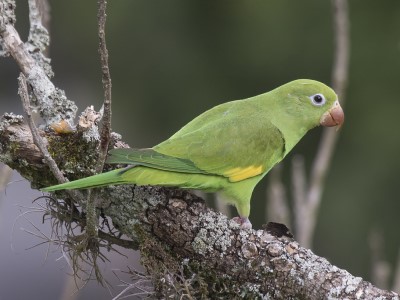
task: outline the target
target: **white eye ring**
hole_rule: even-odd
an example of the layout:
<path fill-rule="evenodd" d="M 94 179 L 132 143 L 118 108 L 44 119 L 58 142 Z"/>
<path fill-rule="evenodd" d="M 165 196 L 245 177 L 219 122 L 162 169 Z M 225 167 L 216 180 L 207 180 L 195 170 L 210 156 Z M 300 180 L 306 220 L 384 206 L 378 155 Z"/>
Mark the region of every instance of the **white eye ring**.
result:
<path fill-rule="evenodd" d="M 317 106 L 321 106 L 325 104 L 326 102 L 326 100 L 323 94 L 318 93 L 318 94 L 313 95 L 308 98 L 310 98 L 313 105 Z"/>

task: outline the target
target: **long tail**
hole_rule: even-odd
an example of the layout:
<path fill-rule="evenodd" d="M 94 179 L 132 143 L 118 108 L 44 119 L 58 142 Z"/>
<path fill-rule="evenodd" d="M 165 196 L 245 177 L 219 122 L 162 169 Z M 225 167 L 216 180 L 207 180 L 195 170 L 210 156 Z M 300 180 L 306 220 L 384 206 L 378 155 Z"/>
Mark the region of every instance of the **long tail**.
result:
<path fill-rule="evenodd" d="M 127 182 L 122 178 L 121 173 L 123 173 L 125 169 L 123 167 L 122 169 L 118 169 L 104 173 L 73 181 L 61 184 L 56 185 L 41 189 L 43 192 L 48 192 L 66 189 L 77 189 L 97 187 L 108 185 L 117 184 L 122 184 Z"/>
<path fill-rule="evenodd" d="M 44 188 L 42 191 L 48 192 L 66 189 L 80 189 L 98 187 L 109 185 L 129 184 L 146 185 L 170 186 L 211 191 L 219 190 L 222 186 L 228 182 L 227 179 L 221 176 L 200 174 L 188 174 L 155 169 L 142 166 L 136 166 L 134 167 L 122 168 L 70 182 Z"/>

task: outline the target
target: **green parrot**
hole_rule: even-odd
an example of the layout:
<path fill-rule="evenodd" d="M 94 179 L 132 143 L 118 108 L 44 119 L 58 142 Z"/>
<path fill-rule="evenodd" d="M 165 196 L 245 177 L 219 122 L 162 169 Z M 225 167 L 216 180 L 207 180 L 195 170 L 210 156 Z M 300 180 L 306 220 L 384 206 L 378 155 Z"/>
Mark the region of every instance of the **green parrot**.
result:
<path fill-rule="evenodd" d="M 332 126 L 342 125 L 345 117 L 334 90 L 315 80 L 300 79 L 285 84 L 269 92 L 246 99 L 223 103 L 201 114 L 186 125 L 168 139 L 151 148 L 139 149 L 128 148 L 110 150 L 107 164 L 127 164 L 127 167 L 42 189 L 47 192 L 65 189 L 75 189 L 124 184 L 151 185 L 200 190 L 208 192 L 222 192 L 229 203 L 235 206 L 240 216 L 234 219 L 244 228 L 252 228 L 248 218 L 250 214 L 250 201 L 254 187 L 269 171 L 272 167 L 281 161 L 309 130 L 319 125 Z"/>

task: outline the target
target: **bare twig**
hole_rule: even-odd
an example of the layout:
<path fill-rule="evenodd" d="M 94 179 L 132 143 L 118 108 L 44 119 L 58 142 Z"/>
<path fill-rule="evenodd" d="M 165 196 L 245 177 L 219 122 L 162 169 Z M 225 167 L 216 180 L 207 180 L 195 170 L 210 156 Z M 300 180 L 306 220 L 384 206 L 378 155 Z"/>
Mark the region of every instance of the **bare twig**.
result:
<path fill-rule="evenodd" d="M 101 172 L 105 161 L 108 149 L 108 145 L 110 140 L 111 128 L 111 86 L 112 88 L 110 72 L 108 64 L 108 52 L 106 44 L 105 29 L 107 0 L 98 0 L 98 25 L 99 47 L 98 52 L 99 50 L 101 64 L 102 74 L 102 80 L 104 92 L 103 114 L 103 118 L 102 123 L 100 134 L 101 141 L 100 142 L 100 149 L 98 162 L 97 167 L 97 172 Z"/>
<path fill-rule="evenodd" d="M 98 24 L 99 50 L 101 64 L 103 89 L 104 89 L 103 116 L 102 124 L 100 132 L 100 138 L 98 162 L 96 168 L 96 172 L 99 173 L 102 171 L 106 157 L 111 133 L 111 80 L 108 62 L 108 51 L 106 46 L 105 29 L 107 0 L 98 0 Z M 93 239 L 98 237 L 98 217 L 95 202 L 95 191 L 93 192 L 89 189 L 87 200 L 86 209 L 87 213 L 86 217 L 87 221 L 86 232 L 88 239 Z"/>
<path fill-rule="evenodd" d="M 98 237 L 98 218 L 95 201 L 95 191 L 94 191 L 90 189 L 89 188 L 87 196 L 86 213 L 86 234 L 89 239 L 93 239 Z"/>
<path fill-rule="evenodd" d="M 30 46 L 23 43 L 20 37 L 12 22 L 3 22 L 3 20 L 0 16 L 0 39 L 3 50 L 11 55 L 14 59 L 32 87 L 34 93 L 39 106 L 39 111 L 42 117 L 47 124 L 57 123 L 61 120 L 71 121 L 75 118 L 77 107 L 73 102 L 67 99 L 63 91 L 55 87 L 48 77 L 50 70 L 44 68 L 36 61 L 37 55 L 29 51 Z M 9 14 L 12 15 L 14 8 L 13 6 Z"/>
<path fill-rule="evenodd" d="M 345 91 L 347 86 L 348 76 L 349 54 L 350 46 L 349 27 L 348 4 L 348 0 L 332 0 L 334 16 L 335 44 L 335 49 L 334 66 L 332 72 L 332 85 L 338 96 L 342 105 L 345 100 Z"/>
<path fill-rule="evenodd" d="M 15 7 L 15 1 L 13 0 L 5 1 L 7 0 L 0 0 L 0 56 L 7 57 L 11 54 L 10 53 L 7 48 L 3 40 L 2 33 L 6 28 L 9 24 L 13 24 L 16 22 Z"/>
<path fill-rule="evenodd" d="M 40 10 L 39 4 L 39 0 L 28 0 L 29 9 L 30 29 L 29 35 L 28 39 L 30 46 L 37 48 L 42 52 L 48 47 L 49 43 L 49 35 L 47 29 L 43 26 L 42 21 L 42 14 Z M 32 52 L 30 48 L 30 52 Z"/>
<path fill-rule="evenodd" d="M 282 165 L 278 165 L 270 172 L 267 190 L 267 197 L 269 201 L 267 203 L 267 220 L 270 221 L 286 224 L 290 229 L 290 214 L 285 191 L 284 185 L 281 180 L 282 174 Z"/>
<path fill-rule="evenodd" d="M 37 6 L 40 12 L 42 25 L 46 28 L 49 33 L 50 29 L 50 22 L 51 18 L 50 13 L 50 5 L 48 1 L 49 0 L 36 0 L 37 2 Z"/>
<path fill-rule="evenodd" d="M 389 281 L 391 270 L 392 269 L 389 263 L 385 260 L 384 255 L 384 250 L 385 246 L 383 234 L 381 230 L 377 228 L 373 228 L 369 235 L 369 246 L 371 254 L 371 282 L 380 288 L 385 289 L 389 289 Z"/>
<path fill-rule="evenodd" d="M 49 153 L 45 144 L 39 133 L 37 128 L 33 121 L 31 112 L 30 105 L 28 90 L 25 76 L 21 73 L 18 79 L 19 86 L 19 90 L 18 92 L 21 98 L 23 106 L 24 111 L 26 115 L 29 126 L 31 130 L 34 143 L 39 148 L 43 155 L 46 163 L 50 168 L 53 174 L 57 180 L 61 183 L 67 182 L 67 180 L 63 175 L 59 169 L 56 163 Z"/>
<path fill-rule="evenodd" d="M 306 192 L 307 184 L 306 180 L 307 176 L 306 173 L 304 157 L 301 155 L 295 155 L 292 160 L 292 179 L 293 203 L 293 207 L 295 214 L 294 218 L 295 228 L 295 234 L 301 241 L 301 237 L 305 235 L 302 231 L 303 230 L 310 227 L 304 224 L 305 223 L 309 222 L 309 214 L 306 196 Z"/>
<path fill-rule="evenodd" d="M 317 212 L 319 208 L 325 180 L 330 165 L 337 140 L 339 134 L 335 130 L 326 128 L 323 132 L 317 153 L 311 169 L 310 184 L 306 194 L 306 201 L 308 217 L 303 219 L 309 220 L 305 223 L 298 222 L 303 227 L 302 229 L 296 228 L 302 234 L 296 236 L 304 247 L 310 247 L 312 238 L 314 232 L 317 216 Z M 347 0 L 332 0 L 332 5 L 334 25 L 335 47 L 334 61 L 332 75 L 332 86 L 338 95 L 342 106 L 345 99 L 345 90 L 347 85 L 348 75 L 349 47 L 350 47 L 349 32 L 348 7 Z"/>
<path fill-rule="evenodd" d="M 1 30 L 0 35 L 2 39 L 4 50 L 10 53 L 17 63 L 18 63 L 19 67 L 26 77 L 36 67 L 36 63 L 34 59 L 24 47 L 24 45 L 19 35 L 14 26 L 10 25 L 6 25 Z"/>
<path fill-rule="evenodd" d="M 30 106 L 29 95 L 25 76 L 21 73 L 18 79 L 19 88 L 18 92 L 21 98 L 24 111 L 26 115 L 29 127 L 31 131 L 34 144 L 38 147 L 42 154 L 46 163 L 49 167 L 52 173 L 59 183 L 63 183 L 68 181 L 68 179 L 64 177 L 62 173 L 58 167 L 56 163 L 48 151 L 44 141 L 40 135 L 39 131 L 34 122 L 32 118 L 32 114 Z M 69 190 L 68 193 L 71 197 L 79 201 L 80 197 L 77 191 Z"/>

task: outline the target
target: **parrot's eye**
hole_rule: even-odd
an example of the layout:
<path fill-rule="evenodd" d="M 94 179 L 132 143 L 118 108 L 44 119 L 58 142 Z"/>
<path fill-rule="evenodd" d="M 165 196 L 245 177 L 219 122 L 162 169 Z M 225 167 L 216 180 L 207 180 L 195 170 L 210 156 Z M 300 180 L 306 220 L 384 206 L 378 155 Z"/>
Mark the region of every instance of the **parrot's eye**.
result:
<path fill-rule="evenodd" d="M 313 105 L 317 106 L 321 106 L 325 104 L 326 100 L 324 96 L 325 95 L 320 94 L 317 94 L 310 96 L 310 98 L 312 102 Z"/>

